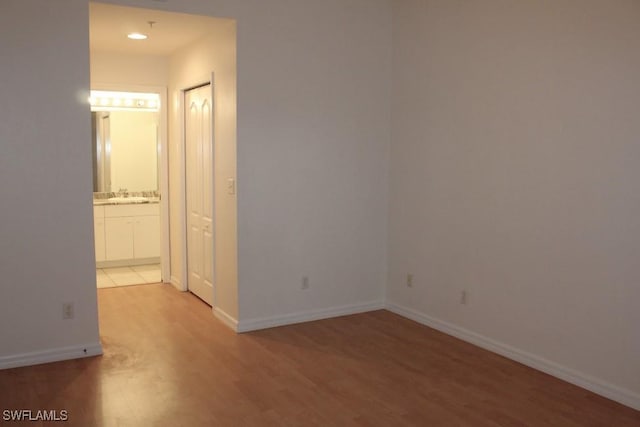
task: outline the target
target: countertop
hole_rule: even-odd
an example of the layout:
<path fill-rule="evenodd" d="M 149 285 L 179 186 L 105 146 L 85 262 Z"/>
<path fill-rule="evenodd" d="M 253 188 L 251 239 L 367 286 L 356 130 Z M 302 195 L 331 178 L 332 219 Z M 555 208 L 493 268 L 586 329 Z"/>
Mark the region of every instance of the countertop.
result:
<path fill-rule="evenodd" d="M 150 198 L 144 201 L 134 200 L 129 201 L 123 200 L 115 201 L 111 201 L 107 199 L 93 199 L 93 206 L 116 205 L 120 205 L 143 204 L 158 204 L 161 200 L 158 198 Z"/>

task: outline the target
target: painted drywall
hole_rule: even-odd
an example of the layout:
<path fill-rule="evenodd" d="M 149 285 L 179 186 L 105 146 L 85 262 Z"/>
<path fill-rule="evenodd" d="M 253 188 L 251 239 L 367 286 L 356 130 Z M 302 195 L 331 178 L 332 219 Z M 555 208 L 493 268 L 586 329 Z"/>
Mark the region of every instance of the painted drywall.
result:
<path fill-rule="evenodd" d="M 102 88 L 106 87 L 121 86 L 130 87 L 136 85 L 162 87 L 167 87 L 169 80 L 169 71 L 168 58 L 163 56 L 141 55 L 133 55 L 111 52 L 91 51 L 91 82 L 92 88 L 98 87 Z"/>
<path fill-rule="evenodd" d="M 234 20 L 217 20 L 212 20 L 211 29 L 205 37 L 174 52 L 170 58 L 170 85 L 169 89 L 170 107 L 169 125 L 171 130 L 169 144 L 170 195 L 171 269 L 172 281 L 184 286 L 185 269 L 182 237 L 185 232 L 183 181 L 184 171 L 184 153 L 182 131 L 183 114 L 182 106 L 184 90 L 211 81 L 214 73 L 214 176 L 215 194 L 214 207 L 215 265 L 215 295 L 214 302 L 216 309 L 233 319 L 237 319 L 238 313 L 237 251 L 237 211 L 236 196 L 228 194 L 226 186 L 228 178 L 236 180 L 236 24 Z"/>
<path fill-rule="evenodd" d="M 91 353 L 100 352 L 96 297 L 96 285 L 92 219 L 92 206 L 90 114 L 88 104 L 89 71 L 87 3 L 83 0 L 52 2 L 45 0 L 3 0 L 0 4 L 0 27 L 4 30 L 0 45 L 2 94 L 0 98 L 0 189 L 0 270 L 2 284 L 0 291 L 0 367 L 82 356 L 84 347 Z M 75 303 L 74 319 L 62 320 L 62 305 L 65 301 Z"/>
<path fill-rule="evenodd" d="M 391 31 L 390 7 L 387 1 L 369 0 L 342 0 L 249 2 L 251 9 L 238 16 L 238 217 L 239 239 L 239 311 L 241 323 L 287 314 L 304 313 L 336 307 L 365 305 L 383 300 L 386 272 L 388 152 L 390 140 L 390 107 L 389 103 Z M 309 278 L 309 289 L 301 290 L 302 276 Z"/>
<path fill-rule="evenodd" d="M 510 2 L 492 0 L 480 2 L 407 0 L 394 2 L 394 54 L 388 300 L 394 305 L 482 336 L 573 371 L 640 403 L 640 309 L 640 262 L 640 182 L 637 106 L 640 102 L 640 26 L 640 3 L 626 1 L 568 0 L 549 2 L 526 1 Z M 413 273 L 413 288 L 406 287 L 406 274 Z M 467 305 L 460 304 L 461 290 L 467 290 Z"/>

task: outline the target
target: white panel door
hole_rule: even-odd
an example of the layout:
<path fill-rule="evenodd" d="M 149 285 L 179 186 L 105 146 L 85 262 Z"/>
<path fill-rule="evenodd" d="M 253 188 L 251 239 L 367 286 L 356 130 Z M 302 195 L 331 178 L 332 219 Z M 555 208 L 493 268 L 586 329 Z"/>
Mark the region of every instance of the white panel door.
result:
<path fill-rule="evenodd" d="M 199 87 L 185 92 L 185 115 L 186 189 L 187 231 L 187 251 L 188 289 L 208 304 L 213 306 L 213 279 L 214 275 L 213 234 L 213 151 L 211 89 L 210 85 Z"/>

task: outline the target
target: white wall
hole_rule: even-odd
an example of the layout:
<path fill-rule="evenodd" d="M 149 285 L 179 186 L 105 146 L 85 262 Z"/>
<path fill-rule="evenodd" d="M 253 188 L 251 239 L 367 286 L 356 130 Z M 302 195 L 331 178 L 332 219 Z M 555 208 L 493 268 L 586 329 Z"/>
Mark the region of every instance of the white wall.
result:
<path fill-rule="evenodd" d="M 92 51 L 91 54 L 91 82 L 92 88 L 97 85 L 101 87 L 107 85 L 126 86 L 141 85 L 146 86 L 167 87 L 169 80 L 169 69 L 168 58 L 163 56 L 149 55 L 133 55 L 109 52 Z"/>
<path fill-rule="evenodd" d="M 92 226 L 91 179 L 90 116 L 87 100 L 89 83 L 88 32 L 87 5 L 85 0 L 70 0 L 63 3 L 44 0 L 3 0 L 0 4 L 0 27 L 4 30 L 0 45 L 2 94 L 0 98 L 0 218 L 0 338 L 0 368 L 81 356 L 85 347 L 90 355 L 100 352 L 97 321 L 95 263 Z M 63 302 L 74 302 L 75 319 L 62 321 Z"/>
<path fill-rule="evenodd" d="M 226 182 L 228 178 L 236 179 L 236 24 L 234 20 L 212 20 L 211 32 L 205 37 L 173 53 L 170 58 L 170 146 L 169 151 L 170 169 L 171 267 L 172 281 L 183 286 L 183 277 L 185 268 L 183 264 L 184 200 L 182 181 L 184 174 L 184 154 L 182 132 L 183 111 L 182 106 L 183 90 L 211 81 L 214 72 L 214 149 L 215 175 L 214 226 L 216 262 L 214 267 L 215 275 L 215 307 L 229 317 L 237 320 L 238 314 L 237 251 L 237 205 L 235 195 L 229 195 L 226 190 Z"/>
<path fill-rule="evenodd" d="M 539 362 L 582 378 L 628 404 L 640 405 L 640 285 L 640 194 L 638 190 L 640 154 L 638 108 L 640 101 L 640 3 L 627 1 L 567 0 L 552 2 L 510 2 L 491 0 L 480 2 L 407 0 L 394 2 L 394 75 L 388 299 L 397 309 L 425 320 L 441 321 L 507 345 Z M 460 291 L 468 290 L 468 305 L 459 305 Z M 405 285 L 408 272 L 414 273 L 414 288 Z"/>
<path fill-rule="evenodd" d="M 391 27 L 389 2 L 377 0 L 252 1 L 250 11 L 238 15 L 238 195 L 240 319 L 250 325 L 273 317 L 327 310 L 342 306 L 369 307 L 383 300 L 386 272 L 388 148 L 390 140 L 389 107 Z M 309 276 L 310 290 L 300 291 L 302 275 Z"/>

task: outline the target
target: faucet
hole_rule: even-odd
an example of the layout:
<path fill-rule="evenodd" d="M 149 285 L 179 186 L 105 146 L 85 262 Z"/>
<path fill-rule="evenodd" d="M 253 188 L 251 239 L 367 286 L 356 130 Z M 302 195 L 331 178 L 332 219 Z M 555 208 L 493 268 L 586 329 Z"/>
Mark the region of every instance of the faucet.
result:
<path fill-rule="evenodd" d="M 119 196 L 122 197 L 128 197 L 128 190 L 125 188 L 120 188 L 118 191 Z"/>

